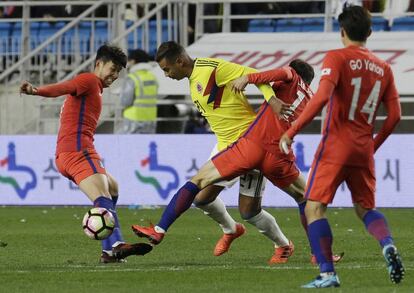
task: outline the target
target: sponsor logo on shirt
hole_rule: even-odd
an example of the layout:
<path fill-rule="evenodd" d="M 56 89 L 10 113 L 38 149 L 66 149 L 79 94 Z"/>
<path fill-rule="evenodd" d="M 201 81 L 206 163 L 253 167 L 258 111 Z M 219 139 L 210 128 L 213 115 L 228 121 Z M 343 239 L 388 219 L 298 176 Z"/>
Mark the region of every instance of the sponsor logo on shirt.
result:
<path fill-rule="evenodd" d="M 196 85 L 198 93 L 200 93 L 200 95 L 203 91 L 203 87 L 200 82 L 197 82 L 197 85 Z"/>
<path fill-rule="evenodd" d="M 321 75 L 321 76 L 328 75 L 330 75 L 331 71 L 331 68 L 324 68 L 323 70 L 322 68 Z"/>

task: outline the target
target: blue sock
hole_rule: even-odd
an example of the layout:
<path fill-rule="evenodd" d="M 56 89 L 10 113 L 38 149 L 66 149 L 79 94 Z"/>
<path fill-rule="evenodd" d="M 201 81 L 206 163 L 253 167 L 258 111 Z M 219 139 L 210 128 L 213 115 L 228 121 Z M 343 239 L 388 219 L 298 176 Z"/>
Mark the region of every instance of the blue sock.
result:
<path fill-rule="evenodd" d="M 313 253 L 314 252 L 319 265 L 321 273 L 328 272 L 334 272 L 334 268 L 332 258 L 332 233 L 327 219 L 323 218 L 318 220 L 317 220 L 308 225 L 308 233 L 312 249 Z"/>
<path fill-rule="evenodd" d="M 94 206 L 97 207 L 101 207 L 105 208 L 111 212 L 114 217 L 115 221 L 115 227 L 111 235 L 106 239 L 102 240 L 102 250 L 109 251 L 113 250 L 112 249 L 112 245 L 117 242 L 123 242 L 123 240 L 120 229 L 117 214 L 112 200 L 106 197 L 101 196 L 97 198 L 94 202 Z"/>
<path fill-rule="evenodd" d="M 157 225 L 166 231 L 167 231 L 170 225 L 184 212 L 189 208 L 190 208 L 193 201 L 195 197 L 200 190 L 196 185 L 189 181 L 181 187 L 173 197 L 167 206 L 162 215 L 161 219 Z"/>
<path fill-rule="evenodd" d="M 378 211 L 374 210 L 370 210 L 364 215 L 363 221 L 368 232 L 377 239 L 382 247 L 383 247 L 389 244 L 393 244 L 393 239 L 390 233 L 387 222 L 383 214 Z"/>

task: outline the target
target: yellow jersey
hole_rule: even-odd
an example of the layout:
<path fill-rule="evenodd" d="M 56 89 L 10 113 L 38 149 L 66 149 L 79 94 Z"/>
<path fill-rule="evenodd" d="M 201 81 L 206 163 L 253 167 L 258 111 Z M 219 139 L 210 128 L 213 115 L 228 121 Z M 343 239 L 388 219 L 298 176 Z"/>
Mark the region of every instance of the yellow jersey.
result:
<path fill-rule="evenodd" d="M 229 82 L 237 78 L 250 73 L 257 72 L 257 70 L 234 63 L 219 59 L 209 58 L 196 58 L 192 73 L 189 78 L 191 98 L 198 110 L 208 121 L 212 130 L 216 135 L 218 143 L 218 149 L 222 150 L 235 141 L 246 131 L 250 124 L 254 121 L 256 114 L 243 93 L 236 93 L 232 91 Z M 266 102 L 275 94 L 271 86 L 266 84 L 258 85 L 259 90 L 263 93 Z"/>

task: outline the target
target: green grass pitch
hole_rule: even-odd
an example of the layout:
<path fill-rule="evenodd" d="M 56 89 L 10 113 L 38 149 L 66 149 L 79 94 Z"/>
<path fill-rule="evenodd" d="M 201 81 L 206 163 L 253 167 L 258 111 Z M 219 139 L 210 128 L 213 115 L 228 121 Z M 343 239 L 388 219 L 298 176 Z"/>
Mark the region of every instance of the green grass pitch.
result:
<path fill-rule="evenodd" d="M 299 286 L 314 278 L 319 271 L 309 263 L 309 249 L 296 209 L 268 209 L 275 217 L 287 236 L 295 245 L 295 253 L 287 264 L 270 267 L 267 262 L 273 252 L 272 244 L 253 227 L 246 223 L 247 234 L 234 242 L 231 251 L 220 257 L 214 257 L 212 253 L 216 241 L 221 235 L 221 229 L 199 210 L 192 209 L 182 216 L 170 229 L 162 244 L 158 245 L 151 253 L 143 257 L 130 257 L 126 264 L 99 265 L 100 243 L 86 238 L 81 228 L 81 221 L 87 207 L 2 207 L 0 211 L 0 292 L 208 292 L 302 292 Z M 406 268 L 406 277 L 402 284 L 394 285 L 389 281 L 380 249 L 376 241 L 366 233 L 364 228 L 351 209 L 331 209 L 328 214 L 334 235 L 334 252 L 345 252 L 344 260 L 336 267 L 342 286 L 334 292 L 414 292 L 414 209 L 383 209 L 391 227 Z M 148 224 L 148 220 L 158 221 L 163 209 L 149 210 L 131 210 L 121 207 L 118 212 L 126 241 L 141 241 L 129 230 L 132 223 Z M 240 221 L 237 209 L 230 209 L 231 214 Z"/>

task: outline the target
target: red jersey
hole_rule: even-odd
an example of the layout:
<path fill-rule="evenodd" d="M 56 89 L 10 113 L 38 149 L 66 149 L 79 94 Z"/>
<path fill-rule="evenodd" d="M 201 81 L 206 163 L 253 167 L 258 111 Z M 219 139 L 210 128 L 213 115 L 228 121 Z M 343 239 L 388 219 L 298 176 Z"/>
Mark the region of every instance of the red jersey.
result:
<path fill-rule="evenodd" d="M 263 103 L 257 115 L 256 119 L 252 124 L 244 136 L 265 148 L 268 152 L 280 154 L 278 145 L 280 137 L 289 128 L 291 124 L 300 114 L 303 110 L 305 106 L 312 97 L 313 93 L 309 87 L 296 72 L 292 67 L 283 67 L 283 68 L 257 73 L 248 74 L 249 83 L 269 83 L 273 82 L 272 86 L 276 94 L 277 98 L 290 105 L 294 115 L 287 118 L 287 121 L 280 119 L 276 116 L 267 102 Z"/>
<path fill-rule="evenodd" d="M 329 80 L 335 87 L 327 105 L 327 115 L 324 123 L 323 138 L 315 155 L 315 159 L 338 164 L 353 166 L 373 166 L 374 142 L 373 137 L 374 123 L 378 107 L 382 101 L 390 100 L 399 98 L 395 85 L 391 68 L 386 62 L 376 57 L 366 48 L 354 46 L 350 46 L 342 49 L 329 51 L 324 60 L 321 73 L 321 80 Z M 289 137 L 293 137 L 298 130 L 302 128 L 312 109 L 306 109 L 304 113 L 287 133 Z"/>
<path fill-rule="evenodd" d="M 103 83 L 94 73 L 81 73 L 72 80 L 57 84 L 38 88 L 38 95 L 50 97 L 56 97 L 64 94 L 68 94 L 61 109 L 60 120 L 60 126 L 58 134 L 57 143 L 56 154 L 63 152 L 77 152 L 87 148 L 94 148 L 93 142 L 94 140 L 93 136 L 96 130 L 102 107 L 102 97 Z"/>

